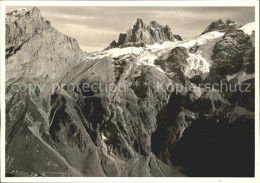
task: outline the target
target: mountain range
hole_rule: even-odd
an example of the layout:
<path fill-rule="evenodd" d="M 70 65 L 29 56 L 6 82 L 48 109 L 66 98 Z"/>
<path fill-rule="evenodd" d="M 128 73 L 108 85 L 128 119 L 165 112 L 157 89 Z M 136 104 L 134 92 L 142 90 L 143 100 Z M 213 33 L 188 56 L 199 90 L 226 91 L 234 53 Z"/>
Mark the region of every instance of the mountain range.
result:
<path fill-rule="evenodd" d="M 118 41 L 113 41 L 102 51 L 89 53 L 81 50 L 77 40 L 63 34 L 53 27 L 50 22 L 41 16 L 39 9 L 35 7 L 30 10 L 24 9 L 12 10 L 6 14 L 6 102 L 6 149 L 6 176 L 88 176 L 95 177 L 104 176 L 149 177 L 217 176 L 226 177 L 238 176 L 243 177 L 254 176 L 254 90 L 255 41 L 254 22 L 241 26 L 230 20 L 219 20 L 212 22 L 199 36 L 182 41 L 181 36 L 173 34 L 169 26 L 163 26 L 155 21 L 146 24 L 139 17 L 131 29 L 119 35 Z M 233 87 L 246 86 L 250 92 L 223 90 L 219 86 L 215 88 L 204 88 L 205 84 L 213 85 L 220 82 Z M 114 89 L 104 90 L 109 83 Z M 26 86 L 39 86 L 30 91 Z M 23 86 L 18 90 L 14 90 L 14 86 Z M 72 90 L 70 86 L 78 86 Z M 177 91 L 179 85 L 182 89 Z"/>

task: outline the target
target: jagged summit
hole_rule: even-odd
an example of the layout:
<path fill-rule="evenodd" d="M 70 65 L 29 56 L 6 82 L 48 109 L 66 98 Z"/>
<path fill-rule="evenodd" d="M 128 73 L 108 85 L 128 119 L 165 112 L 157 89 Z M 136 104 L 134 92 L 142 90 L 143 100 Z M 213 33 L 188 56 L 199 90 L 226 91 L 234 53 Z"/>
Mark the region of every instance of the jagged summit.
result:
<path fill-rule="evenodd" d="M 233 30 L 238 28 L 242 26 L 238 26 L 233 20 L 227 19 L 226 22 L 223 22 L 220 18 L 219 20 L 213 21 L 202 33 L 202 34 L 206 34 L 205 33 L 214 31 L 225 32 L 229 30 Z"/>
<path fill-rule="evenodd" d="M 50 22 L 46 20 L 40 15 L 40 10 L 35 7 L 30 10 L 26 9 L 27 8 L 20 9 L 16 9 L 11 11 L 6 14 L 6 50 L 13 51 L 13 46 L 17 47 L 22 44 L 27 40 L 31 38 L 34 35 L 41 32 L 45 29 L 50 28 Z M 12 54 L 11 52 L 9 53 Z"/>
<path fill-rule="evenodd" d="M 22 14 L 23 15 L 28 12 L 28 9 L 26 8 L 23 8 L 19 9 L 15 9 L 10 11 L 6 13 L 6 17 L 11 16 L 18 16 Z"/>
<path fill-rule="evenodd" d="M 146 25 L 141 18 L 137 18 L 137 20 L 135 24 L 133 25 L 133 29 L 136 30 L 143 28 L 147 27 L 146 26 Z"/>
<path fill-rule="evenodd" d="M 26 9 L 28 8 L 15 9 L 10 11 L 6 13 L 6 21 L 13 21 L 17 20 L 22 17 L 25 16 L 32 18 L 42 18 L 40 14 L 40 10 L 36 7 L 34 7 L 30 10 Z"/>
<path fill-rule="evenodd" d="M 171 31 L 170 27 L 167 24 L 165 27 L 161 25 L 155 21 L 151 21 L 150 24 L 146 25 L 143 21 L 142 19 L 138 18 L 132 29 L 130 29 L 125 33 L 120 33 L 118 41 L 119 42 L 113 41 L 107 49 L 118 47 L 137 46 L 144 46 L 145 44 L 150 45 L 156 43 L 161 43 L 167 41 L 171 41 L 173 42 L 177 40 L 182 40 L 180 36 L 178 35 L 174 35 Z"/>

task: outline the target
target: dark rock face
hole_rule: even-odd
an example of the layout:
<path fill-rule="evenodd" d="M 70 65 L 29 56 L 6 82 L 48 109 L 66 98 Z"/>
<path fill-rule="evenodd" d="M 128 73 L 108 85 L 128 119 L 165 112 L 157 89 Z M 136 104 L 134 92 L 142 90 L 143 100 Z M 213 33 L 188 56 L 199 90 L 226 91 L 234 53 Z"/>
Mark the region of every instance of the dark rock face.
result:
<path fill-rule="evenodd" d="M 142 19 L 138 18 L 132 29 L 130 29 L 125 33 L 121 33 L 119 36 L 118 42 L 113 41 L 107 49 L 118 47 L 131 46 L 141 46 L 147 44 L 161 43 L 165 41 L 173 41 L 177 40 L 181 41 L 183 39 L 178 35 L 173 35 L 169 26 L 167 24 L 165 27 L 159 24 L 155 21 L 151 21 L 149 25 L 145 24 Z"/>
<path fill-rule="evenodd" d="M 196 44 L 189 49 L 190 53 L 196 53 L 198 51 L 199 47 L 200 46 Z"/>
<path fill-rule="evenodd" d="M 217 20 L 211 23 L 202 33 L 203 34 L 207 33 L 208 32 L 217 31 L 222 32 L 231 31 L 236 29 L 240 27 L 233 21 L 228 19 L 227 19 L 225 23 L 220 19 L 218 20 Z"/>
<path fill-rule="evenodd" d="M 235 102 L 240 106 L 242 106 L 251 111 L 254 111 L 254 104 L 251 102 L 254 101 L 254 93 L 248 92 L 242 92 L 239 90 L 246 91 L 254 91 L 254 76 L 245 80 L 243 78 L 240 78 L 243 73 L 247 75 L 252 75 L 254 72 L 255 60 L 253 44 L 252 42 L 253 40 L 241 30 L 232 30 L 234 31 L 229 31 L 224 35 L 222 39 L 215 44 L 213 51 L 212 60 L 213 58 L 214 62 L 210 70 L 210 76 L 211 82 L 214 82 L 222 80 L 225 83 L 231 85 L 231 88 L 236 89 L 236 92 L 225 92 L 225 94 L 232 103 Z M 234 75 L 235 77 L 226 82 L 227 75 L 231 76 Z M 241 82 L 241 85 L 237 85 L 237 84 Z"/>
<path fill-rule="evenodd" d="M 254 164 L 254 135 L 251 133 L 254 132 L 254 119 L 240 118 L 229 124 L 224 120 L 217 124 L 212 120 L 200 119 L 192 124 L 184 133 L 182 138 L 173 150 L 174 157 L 173 162 L 176 164 L 184 165 L 184 171 L 186 175 L 198 177 L 207 176 L 214 177 L 225 176 L 234 177 L 238 175 L 245 177 L 249 177 L 254 176 L 254 169 L 252 165 Z M 243 159 L 248 156 L 247 160 Z"/>
<path fill-rule="evenodd" d="M 244 59 L 243 66 L 246 68 L 247 72 L 247 73 L 251 74 L 255 72 L 255 67 L 254 69 L 255 61 L 255 46 L 254 48 L 247 50 L 244 55 Z"/>
<path fill-rule="evenodd" d="M 251 76 L 247 81 L 252 83 L 251 93 L 245 93 L 223 92 L 218 90 L 198 88 L 199 84 L 205 82 L 200 74 L 189 78 L 184 71 L 189 67 L 190 55 L 200 53 L 201 46 L 195 45 L 189 49 L 181 46 L 162 51 L 162 57 L 155 62 L 160 68 L 151 65 L 137 64 L 139 60 L 137 55 L 129 53 L 118 56 L 108 56 L 96 57 L 90 54 L 85 54 L 81 52 L 76 41 L 60 33 L 41 17 L 37 8 L 30 10 L 18 10 L 8 13 L 8 19 L 6 27 L 7 34 L 6 67 L 8 78 L 6 85 L 6 175 L 13 176 L 17 175 L 32 176 L 29 172 L 38 173 L 43 173 L 47 176 L 201 176 L 254 176 L 254 170 L 254 87 L 254 65 L 255 61 L 254 48 L 251 44 L 251 38 L 240 31 L 230 29 L 221 40 L 216 43 L 212 55 L 213 63 L 208 80 L 212 80 L 216 82 L 230 74 L 237 74 L 245 72 Z M 164 27 L 153 21 L 148 26 L 139 18 L 133 28 L 126 33 L 120 35 L 118 43 L 114 41 L 111 46 L 120 48 L 131 45 L 142 47 L 157 42 L 181 40 L 181 38 L 172 34 L 168 26 Z M 45 91 L 36 90 L 32 92 L 13 91 L 11 86 L 15 83 L 37 84 L 43 81 L 47 82 Z M 30 58 L 24 65 L 27 73 L 19 68 L 20 58 Z M 223 68 L 229 71 L 222 74 L 217 68 L 224 63 L 229 63 Z M 52 92 L 50 86 L 55 81 L 64 86 L 58 87 Z M 233 76 L 227 82 L 238 83 L 240 78 Z M 43 67 L 39 75 L 35 73 L 39 67 Z M 105 90 L 111 83 L 113 89 Z M 177 86 L 182 86 L 182 90 L 177 92 Z M 53 72 L 49 67 L 54 67 L 57 72 Z M 76 88 L 71 89 L 71 84 L 76 85 Z M 168 86 L 173 86 L 174 90 L 170 90 Z M 239 62 L 234 62 L 237 57 Z M 52 50 L 46 54 L 48 49 Z M 43 56 L 38 60 L 39 55 Z M 89 86 L 85 87 L 86 82 Z"/>
<path fill-rule="evenodd" d="M 233 30 L 235 31 L 228 32 L 223 36 L 222 40 L 218 41 L 215 46 L 214 46 L 212 59 L 214 60 L 214 63 L 211 69 L 211 73 L 213 77 L 222 77 L 227 75 L 228 74 L 233 74 L 238 72 L 241 68 L 244 62 L 245 53 L 250 50 L 252 49 L 252 43 L 250 37 L 240 30 Z"/>
<path fill-rule="evenodd" d="M 76 105 L 73 100 L 64 96 L 52 95 L 52 102 L 53 108 L 51 112 L 52 119 L 49 131 L 51 137 L 55 143 L 57 147 L 60 154 L 67 159 L 69 164 L 76 169 L 81 171 L 81 173 L 86 175 L 101 176 L 105 176 L 100 165 L 99 157 L 97 153 L 97 149 L 86 130 L 85 131 L 86 122 L 82 116 L 78 113 Z M 83 165 L 82 162 L 90 162 Z M 77 156 L 74 155 L 77 154 Z"/>
<path fill-rule="evenodd" d="M 173 35 L 174 38 L 179 41 L 182 41 L 182 39 L 180 35 Z"/>
<path fill-rule="evenodd" d="M 189 57 L 188 55 L 188 51 L 186 48 L 182 47 L 177 47 L 173 49 L 172 49 L 169 54 L 168 58 L 165 60 L 158 60 L 154 63 L 161 66 L 163 70 L 164 70 L 167 72 L 176 72 L 181 73 L 182 70 L 183 72 L 185 66 L 187 65 L 187 58 Z"/>

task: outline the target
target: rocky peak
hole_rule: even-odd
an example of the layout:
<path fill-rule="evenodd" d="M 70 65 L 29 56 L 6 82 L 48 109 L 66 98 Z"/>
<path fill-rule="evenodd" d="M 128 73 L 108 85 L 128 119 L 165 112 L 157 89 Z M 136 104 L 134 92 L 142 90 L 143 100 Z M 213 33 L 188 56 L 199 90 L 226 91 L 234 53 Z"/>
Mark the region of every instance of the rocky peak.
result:
<path fill-rule="evenodd" d="M 18 46 L 22 44 L 22 43 L 30 38 L 37 33 L 43 32 L 41 31 L 46 28 L 50 27 L 50 23 L 43 18 L 40 14 L 40 10 L 38 8 L 34 7 L 34 8 L 30 10 L 25 9 L 19 9 L 13 10 L 11 11 L 6 14 L 6 48 L 9 49 L 9 48 L 14 46 L 14 45 Z"/>
<path fill-rule="evenodd" d="M 11 16 L 19 16 L 23 15 L 29 11 L 25 8 L 21 8 L 23 9 L 15 9 L 10 11 L 6 13 L 6 18 L 10 17 Z"/>
<path fill-rule="evenodd" d="M 49 21 L 42 17 L 39 9 L 35 7 L 30 10 L 24 9 L 18 9 L 10 11 L 6 15 L 6 53 L 7 69 L 8 73 L 7 78 L 12 77 L 17 77 L 21 75 L 36 76 L 41 76 L 47 75 L 52 78 L 57 78 L 59 74 L 64 71 L 59 71 L 62 66 L 68 66 L 72 61 L 73 63 L 75 53 L 81 52 L 77 41 L 74 39 L 61 33 L 53 27 L 51 25 Z M 28 72 L 33 68 L 39 68 L 34 70 L 39 72 L 31 73 Z M 47 55 L 46 50 L 50 50 Z"/>
<path fill-rule="evenodd" d="M 130 29 L 125 33 L 120 33 L 118 41 L 119 42 L 113 41 L 107 49 L 109 49 L 117 47 L 138 46 L 142 46 L 149 45 L 156 43 L 161 43 L 167 41 L 171 41 L 173 42 L 177 40 L 182 40 L 180 36 L 178 35 L 173 35 L 173 34 L 169 26 L 167 24 L 165 27 L 161 25 L 155 21 L 151 21 L 149 25 L 145 24 L 142 19 L 138 18 L 132 29 Z"/>
<path fill-rule="evenodd" d="M 225 32 L 229 30 L 233 30 L 239 28 L 239 27 L 233 20 L 227 19 L 226 22 L 224 22 L 220 19 L 215 21 L 214 21 L 201 33 L 203 34 L 205 33 L 214 31 Z"/>
<path fill-rule="evenodd" d="M 40 10 L 37 8 L 35 7 L 30 10 L 29 10 L 25 8 L 19 9 L 15 9 L 10 11 L 6 13 L 6 21 L 10 22 L 10 21 L 12 22 L 17 21 L 21 19 L 28 18 L 39 21 L 44 19 L 40 14 Z"/>
<path fill-rule="evenodd" d="M 162 28 L 164 26 L 162 26 L 155 21 L 151 21 L 150 24 L 151 27 L 156 28 Z M 168 27 L 168 25 L 165 26 Z"/>
<path fill-rule="evenodd" d="M 40 12 L 41 11 L 37 8 L 35 7 L 34 6 L 30 12 L 30 16 L 36 18 L 40 18 L 41 17 Z"/>
<path fill-rule="evenodd" d="M 143 21 L 142 19 L 138 18 L 137 19 L 137 20 L 133 27 L 134 30 L 143 29 L 141 28 L 146 28 L 146 26 Z"/>

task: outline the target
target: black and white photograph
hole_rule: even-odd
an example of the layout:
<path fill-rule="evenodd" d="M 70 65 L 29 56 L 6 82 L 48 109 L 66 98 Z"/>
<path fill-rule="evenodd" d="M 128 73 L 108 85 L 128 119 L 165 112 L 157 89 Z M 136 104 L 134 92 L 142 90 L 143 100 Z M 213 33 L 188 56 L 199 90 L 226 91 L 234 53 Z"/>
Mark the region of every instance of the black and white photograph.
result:
<path fill-rule="evenodd" d="M 206 3 L 202 6 L 175 6 L 171 3 L 164 2 L 162 6 L 151 3 L 136 6 L 129 4 L 101 5 L 95 0 L 94 4 L 69 5 L 69 1 L 53 5 L 46 3 L 36 4 L 38 3 L 1 4 L 1 164 L 1 178 L 6 182 L 17 180 L 29 181 L 36 180 L 46 181 L 59 176 L 63 182 L 77 178 L 87 182 L 90 176 L 95 183 L 95 178 L 104 177 L 103 182 L 109 177 L 123 177 L 127 180 L 131 177 L 148 177 L 147 182 L 154 177 L 166 177 L 169 182 L 177 182 L 174 178 L 212 178 L 220 177 L 219 181 L 226 178 L 250 178 L 257 183 L 259 160 L 259 24 L 257 2 L 236 6 L 235 2 L 229 6 Z"/>

